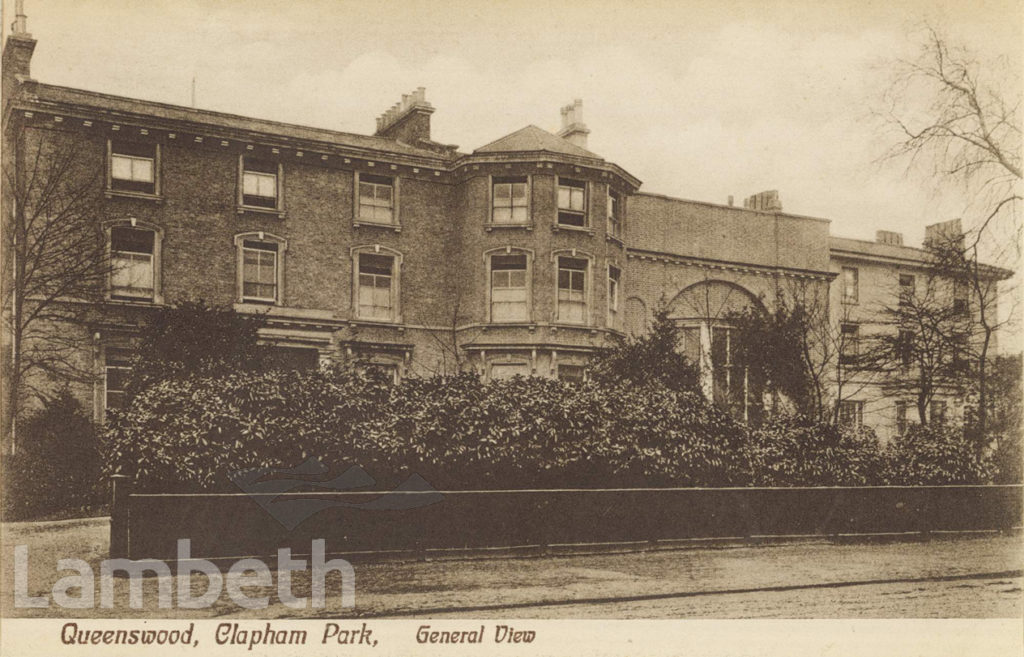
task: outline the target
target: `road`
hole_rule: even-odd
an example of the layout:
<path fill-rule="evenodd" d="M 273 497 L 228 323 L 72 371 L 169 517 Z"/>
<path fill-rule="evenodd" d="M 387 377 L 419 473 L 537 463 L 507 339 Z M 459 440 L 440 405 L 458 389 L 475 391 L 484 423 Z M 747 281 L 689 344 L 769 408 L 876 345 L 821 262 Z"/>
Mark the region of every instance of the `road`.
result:
<path fill-rule="evenodd" d="M 81 558 L 96 567 L 106 555 L 107 520 L 95 519 L 76 522 L 7 524 L 3 528 L 4 571 L 0 597 L 4 615 L 22 616 L 227 617 L 254 618 L 337 616 L 383 617 L 410 616 L 490 618 L 526 617 L 531 618 L 1005 618 L 1022 616 L 1022 539 L 1019 535 L 939 538 L 926 542 L 835 545 L 824 541 L 756 546 L 730 546 L 564 556 L 437 559 L 424 562 L 356 563 L 356 608 L 291 609 L 280 603 L 275 586 L 245 589 L 250 595 L 269 594 L 272 604 L 264 610 L 242 610 L 224 594 L 211 608 L 198 610 L 157 609 L 155 577 L 144 582 L 144 609 L 129 609 L 126 580 L 116 582 L 114 609 L 14 609 L 11 563 L 14 545 L 30 546 L 29 594 L 46 595 L 63 572 L 56 571 L 57 558 Z M 296 572 L 291 589 L 297 597 L 309 595 L 309 577 Z M 191 582 L 195 595 L 205 591 L 206 577 L 196 575 Z"/>

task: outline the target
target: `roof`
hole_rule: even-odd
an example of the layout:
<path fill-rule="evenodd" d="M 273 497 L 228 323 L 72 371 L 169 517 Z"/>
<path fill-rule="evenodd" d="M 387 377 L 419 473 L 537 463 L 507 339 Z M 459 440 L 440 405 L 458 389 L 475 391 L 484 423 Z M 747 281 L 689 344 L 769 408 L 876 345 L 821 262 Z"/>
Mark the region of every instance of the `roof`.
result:
<path fill-rule="evenodd" d="M 424 157 L 436 160 L 441 158 L 436 151 L 416 147 L 383 137 L 362 135 L 254 118 L 151 101 L 141 100 L 41 83 L 37 83 L 29 88 L 28 100 L 66 104 L 108 113 L 125 115 L 122 120 L 127 120 L 132 116 L 198 123 L 233 130 L 240 130 L 296 139 L 323 142 L 333 145 L 375 150 L 406 155 Z"/>
<path fill-rule="evenodd" d="M 597 154 L 575 145 L 563 138 L 557 136 L 533 125 L 529 125 L 519 130 L 474 150 L 474 153 L 519 152 L 527 152 L 544 151 L 574 156 L 601 159 Z"/>
<path fill-rule="evenodd" d="M 928 251 L 922 248 L 888 244 L 856 239 L 830 236 L 830 250 L 833 256 L 868 259 L 895 264 L 903 263 L 913 266 L 926 266 L 929 262 Z M 1010 278 L 1014 272 L 1008 269 L 982 263 L 980 266 L 982 274 L 1001 279 Z"/>
<path fill-rule="evenodd" d="M 858 255 L 867 257 L 917 261 L 923 263 L 927 258 L 927 252 L 922 249 L 908 246 L 887 244 L 865 240 L 830 236 L 830 250 L 849 254 L 854 257 Z"/>

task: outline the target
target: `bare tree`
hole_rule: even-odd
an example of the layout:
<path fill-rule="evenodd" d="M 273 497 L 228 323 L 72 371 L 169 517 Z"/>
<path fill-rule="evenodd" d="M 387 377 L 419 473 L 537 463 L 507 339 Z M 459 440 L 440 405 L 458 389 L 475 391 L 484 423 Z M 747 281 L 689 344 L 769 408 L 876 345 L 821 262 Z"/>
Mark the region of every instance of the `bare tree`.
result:
<path fill-rule="evenodd" d="M 942 275 L 968 289 L 972 327 L 971 347 L 978 392 L 978 428 L 985 432 L 988 397 L 988 363 L 995 333 L 1015 314 L 1004 306 L 1017 303 L 1006 284 L 999 283 L 1009 275 L 983 263 L 1014 269 L 1018 266 L 1020 257 L 1022 182 L 1020 105 L 1021 101 L 1020 72 L 1008 58 L 982 63 L 970 50 L 954 43 L 933 26 L 926 26 L 918 58 L 896 62 L 894 80 L 887 93 L 882 115 L 888 125 L 896 129 L 896 141 L 885 156 L 928 168 L 937 189 L 950 186 L 964 191 L 968 199 L 963 210 L 966 233 L 929 243 L 932 275 Z"/>
<path fill-rule="evenodd" d="M 15 151 L 4 167 L 4 193 L 8 195 L 11 211 L 4 219 L 3 321 L 10 345 L 4 374 L 7 387 L 4 430 L 14 450 L 14 429 L 25 400 L 34 397 L 46 398 L 45 379 L 76 382 L 91 381 L 95 376 L 91 362 L 80 361 L 83 344 L 89 333 L 80 329 L 87 324 L 92 304 L 103 301 L 106 280 L 112 269 L 100 228 L 101 187 L 98 173 L 84 161 L 79 143 L 60 133 L 19 131 L 11 141 Z"/>
<path fill-rule="evenodd" d="M 914 398 L 920 424 L 928 425 L 928 410 L 935 395 L 943 389 L 962 389 L 968 370 L 969 341 L 971 324 L 969 314 L 956 300 L 950 289 L 952 282 L 941 271 L 930 270 L 920 285 L 913 278 L 914 284 L 889 297 L 898 299 L 895 304 L 885 304 L 880 312 L 885 319 L 881 330 L 866 338 L 858 359 L 861 367 L 880 373 L 888 390 L 901 392 Z"/>

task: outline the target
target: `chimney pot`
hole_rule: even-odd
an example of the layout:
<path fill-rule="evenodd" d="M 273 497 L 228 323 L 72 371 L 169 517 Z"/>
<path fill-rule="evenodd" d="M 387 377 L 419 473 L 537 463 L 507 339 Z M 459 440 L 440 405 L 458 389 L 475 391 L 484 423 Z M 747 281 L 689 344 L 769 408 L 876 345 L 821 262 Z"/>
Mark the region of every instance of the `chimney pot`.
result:
<path fill-rule="evenodd" d="M 561 108 L 562 121 L 562 128 L 557 134 L 571 143 L 585 149 L 587 148 L 587 136 L 590 131 L 583 122 L 582 117 L 582 99 L 575 99 L 573 103 L 566 105 Z"/>

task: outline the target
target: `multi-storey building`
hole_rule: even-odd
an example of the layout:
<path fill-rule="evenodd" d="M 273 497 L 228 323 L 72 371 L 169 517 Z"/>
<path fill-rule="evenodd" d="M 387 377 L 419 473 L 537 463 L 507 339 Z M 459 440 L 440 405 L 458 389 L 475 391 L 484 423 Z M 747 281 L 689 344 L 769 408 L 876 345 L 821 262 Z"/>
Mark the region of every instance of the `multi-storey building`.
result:
<path fill-rule="evenodd" d="M 467 153 L 431 139 L 431 106 L 420 87 L 380 116 L 373 136 L 344 133 L 49 85 L 30 78 L 30 62 L 35 45 L 20 19 L 3 52 L 4 148 L 8 165 L 45 143 L 75 144 L 83 166 L 97 172 L 104 199 L 98 222 L 115 266 L 99 316 L 83 337 L 97 382 L 83 392 L 101 418 L 106 407 L 120 403 L 126 348 L 152 308 L 184 298 L 199 298 L 246 313 L 267 313 L 262 337 L 297 367 L 358 359 L 402 376 L 471 369 L 490 379 L 520 374 L 579 379 L 589 356 L 630 334 L 643 333 L 655 309 L 664 305 L 683 328 L 683 349 L 701 366 L 704 390 L 747 418 L 759 404 L 744 371 L 732 361 L 728 313 L 771 304 L 778 291 L 793 288 L 825 300 L 842 285 L 860 288 L 862 297 L 884 288 L 880 279 L 923 266 L 921 250 L 830 237 L 828 220 L 784 213 L 775 191 L 753 195 L 739 208 L 640 192 L 640 180 L 589 150 L 580 100 L 561 109 L 562 128 L 556 135 L 531 125 Z M 860 407 L 850 398 L 845 414 L 889 432 L 896 421 L 890 410 Z"/>

